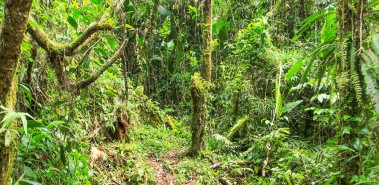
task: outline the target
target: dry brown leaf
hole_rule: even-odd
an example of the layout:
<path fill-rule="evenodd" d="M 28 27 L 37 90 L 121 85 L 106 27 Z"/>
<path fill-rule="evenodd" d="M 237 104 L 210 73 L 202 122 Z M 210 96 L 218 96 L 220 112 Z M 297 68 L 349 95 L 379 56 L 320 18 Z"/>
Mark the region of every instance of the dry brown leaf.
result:
<path fill-rule="evenodd" d="M 105 155 L 105 150 L 100 147 L 95 147 L 91 148 L 91 154 L 90 156 L 92 159 L 96 159 L 100 157 L 103 157 L 104 153 Z"/>

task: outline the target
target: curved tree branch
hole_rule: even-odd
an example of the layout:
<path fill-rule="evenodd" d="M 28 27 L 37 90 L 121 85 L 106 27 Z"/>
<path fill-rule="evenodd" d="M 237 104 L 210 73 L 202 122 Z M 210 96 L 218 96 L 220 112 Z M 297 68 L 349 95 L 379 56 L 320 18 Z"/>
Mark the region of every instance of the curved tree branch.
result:
<path fill-rule="evenodd" d="M 38 26 L 32 27 L 29 23 L 28 26 L 27 31 L 31 36 L 37 43 L 37 44 L 47 52 L 50 53 L 60 47 L 60 45 L 51 40 L 48 36 L 41 28 L 37 27 Z M 34 20 L 32 19 L 34 18 L 30 17 L 31 20 Z"/>
<path fill-rule="evenodd" d="M 73 70 L 70 74 L 69 76 L 74 73 L 75 73 L 77 69 L 78 70 L 83 63 L 86 57 L 88 56 L 92 49 L 100 40 L 99 40 L 91 46 L 84 54 L 84 56 L 83 56 L 81 61 L 80 61 L 75 69 L 75 70 Z"/>
<path fill-rule="evenodd" d="M 59 54 L 63 54 L 67 56 L 71 56 L 78 52 L 78 49 L 89 43 L 93 39 L 97 38 L 98 35 L 94 34 L 99 31 L 106 30 L 112 30 L 113 28 L 108 22 L 113 15 L 120 10 L 122 5 L 125 0 L 117 0 L 115 4 L 109 7 L 104 13 L 98 22 L 91 23 L 83 32 L 80 36 L 71 42 L 63 45 L 55 42 L 50 39 L 46 33 L 42 29 L 36 26 L 32 27 L 29 23 L 27 31 L 38 44 L 43 49 L 50 54 L 53 53 Z"/>
<path fill-rule="evenodd" d="M 122 44 L 115 54 L 104 64 L 103 64 L 97 72 L 90 77 L 77 83 L 73 85 L 76 88 L 73 90 L 78 90 L 86 87 L 95 81 L 111 66 L 119 59 L 125 47 L 128 42 L 128 39 L 126 39 Z"/>
<path fill-rule="evenodd" d="M 97 22 L 95 23 L 91 23 L 87 29 L 76 39 L 72 42 L 64 46 L 66 54 L 67 55 L 69 56 L 75 53 L 73 52 L 84 43 L 87 41 L 87 42 L 91 41 L 86 39 L 91 38 L 92 34 L 96 33 L 97 31 L 104 30 L 111 30 L 114 28 L 108 23 L 101 23 Z"/>

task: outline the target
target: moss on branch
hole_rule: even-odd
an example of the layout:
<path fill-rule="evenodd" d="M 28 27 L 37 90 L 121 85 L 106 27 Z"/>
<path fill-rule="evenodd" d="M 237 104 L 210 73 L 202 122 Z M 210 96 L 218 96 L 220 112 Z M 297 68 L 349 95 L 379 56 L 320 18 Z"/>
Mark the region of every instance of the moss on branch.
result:
<path fill-rule="evenodd" d="M 75 90 L 78 90 L 86 87 L 95 81 L 112 65 L 119 59 L 124 50 L 125 47 L 128 42 L 127 38 L 122 44 L 115 54 L 104 64 L 103 64 L 97 72 L 88 78 L 84 80 L 80 81 L 74 85 L 75 87 L 74 91 Z"/>

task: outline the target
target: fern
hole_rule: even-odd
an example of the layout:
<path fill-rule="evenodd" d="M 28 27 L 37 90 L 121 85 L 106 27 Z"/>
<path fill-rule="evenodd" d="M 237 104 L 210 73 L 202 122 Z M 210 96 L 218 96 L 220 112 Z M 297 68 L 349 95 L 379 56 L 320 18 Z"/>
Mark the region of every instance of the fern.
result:
<path fill-rule="evenodd" d="M 335 55 L 336 61 L 340 61 L 342 69 L 340 69 L 341 71 L 337 77 L 338 87 L 339 89 L 343 89 L 347 85 L 350 80 L 349 73 L 344 70 L 344 66 L 347 66 L 347 38 L 337 45 L 337 46 Z"/>
<path fill-rule="evenodd" d="M 379 35 L 374 35 L 372 41 L 372 49 L 374 52 L 370 50 L 364 50 L 364 53 L 361 55 L 363 60 L 361 67 L 365 78 L 366 84 L 367 84 L 366 89 L 367 93 L 369 93 L 374 103 L 375 110 L 378 115 L 379 113 L 379 93 L 377 81 L 377 78 L 376 78 L 378 71 L 373 69 L 371 66 L 375 66 L 376 69 L 379 65 L 379 56 L 378 58 L 379 50 Z"/>
<path fill-rule="evenodd" d="M 359 77 L 359 75 L 356 70 L 355 65 L 355 59 L 356 55 L 355 52 L 355 48 L 353 44 L 351 44 L 350 51 L 350 70 L 351 84 L 353 87 L 355 91 L 357 98 L 358 106 L 361 107 L 362 103 L 362 89 L 360 84 L 361 84 Z"/>
<path fill-rule="evenodd" d="M 371 95 L 372 99 L 372 100 L 375 104 L 375 109 L 377 114 L 379 114 L 379 95 L 378 86 L 376 80 L 369 71 L 369 68 L 366 67 L 366 65 L 362 64 L 362 70 L 365 77 L 366 82 L 367 84 L 366 91 Z"/>
<path fill-rule="evenodd" d="M 372 41 L 372 45 L 373 49 L 377 56 L 379 56 L 379 35 L 377 34 L 373 36 Z"/>

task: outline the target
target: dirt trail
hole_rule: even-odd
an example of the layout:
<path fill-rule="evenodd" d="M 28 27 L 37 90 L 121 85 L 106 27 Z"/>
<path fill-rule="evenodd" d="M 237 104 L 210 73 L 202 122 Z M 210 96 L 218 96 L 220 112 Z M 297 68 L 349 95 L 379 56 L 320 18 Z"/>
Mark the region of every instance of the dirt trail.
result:
<path fill-rule="evenodd" d="M 168 153 L 162 156 L 161 155 L 162 160 L 158 160 L 157 158 L 153 157 L 149 157 L 148 160 L 152 166 L 155 170 L 155 177 L 156 179 L 154 183 L 157 185 L 174 185 L 176 181 L 176 179 L 172 173 L 171 174 L 170 169 L 167 169 L 167 165 L 171 166 L 171 167 L 175 165 L 180 161 L 179 157 L 184 153 L 184 150 L 173 150 Z"/>

